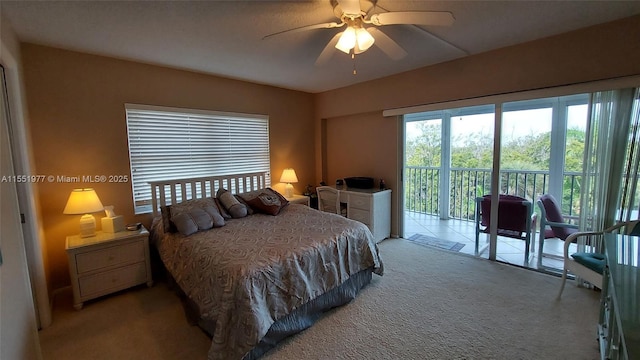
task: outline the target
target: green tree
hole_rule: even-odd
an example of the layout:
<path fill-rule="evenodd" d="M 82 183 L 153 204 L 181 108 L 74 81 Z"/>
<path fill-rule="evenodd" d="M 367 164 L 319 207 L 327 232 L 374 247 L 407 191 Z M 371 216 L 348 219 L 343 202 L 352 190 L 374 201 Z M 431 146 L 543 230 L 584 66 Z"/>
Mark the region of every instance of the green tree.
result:
<path fill-rule="evenodd" d="M 583 130 L 577 129 L 567 129 L 567 138 L 565 156 L 565 171 L 570 172 L 581 172 L 583 168 L 583 160 L 585 141 L 585 131 Z"/>
<path fill-rule="evenodd" d="M 435 167 L 440 166 L 441 160 L 441 127 L 439 123 L 435 124 L 432 120 L 418 123 L 418 128 L 421 134 L 413 140 L 408 141 L 406 145 L 406 163 L 410 166 L 426 166 Z"/>
<path fill-rule="evenodd" d="M 452 207 L 464 209 L 473 208 L 474 197 L 489 192 L 490 174 L 493 158 L 493 138 L 491 134 L 476 133 L 452 134 L 451 166 L 455 168 L 472 169 L 486 169 L 485 173 L 469 172 L 463 173 L 462 178 L 452 179 L 452 189 L 456 191 L 450 202 Z M 550 132 L 516 138 L 503 143 L 501 151 L 501 168 L 505 174 L 511 170 L 548 171 L 550 162 Z M 441 129 L 439 123 L 425 121 L 418 126 L 422 134 L 406 144 L 406 161 L 408 166 L 425 167 L 439 167 L 441 162 Z M 420 198 L 415 210 L 437 208 L 438 190 L 437 171 L 428 173 L 417 171 L 412 174 L 412 180 L 420 184 L 415 186 L 420 188 L 409 189 Z M 565 171 L 581 173 L 582 169 L 585 132 L 579 129 L 568 129 L 567 136 L 565 158 Z M 502 178 L 503 186 L 513 192 L 533 198 L 543 191 L 541 180 L 534 183 L 533 176 L 525 177 L 522 172 L 515 171 L 516 175 Z M 581 176 L 565 176 L 563 190 L 564 211 L 568 213 L 570 208 L 575 215 L 579 205 Z M 467 213 L 460 216 L 472 217 L 474 213 Z M 478 176 L 482 176 L 482 183 L 478 181 Z M 569 202 L 572 193 L 574 197 Z"/>

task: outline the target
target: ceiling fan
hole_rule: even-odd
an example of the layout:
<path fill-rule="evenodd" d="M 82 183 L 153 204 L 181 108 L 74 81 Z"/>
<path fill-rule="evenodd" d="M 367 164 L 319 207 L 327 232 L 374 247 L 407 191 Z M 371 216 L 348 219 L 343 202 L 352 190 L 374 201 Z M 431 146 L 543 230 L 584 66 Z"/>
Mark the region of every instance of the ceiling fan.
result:
<path fill-rule="evenodd" d="M 330 0 L 335 15 L 340 21 L 303 26 L 271 34 L 262 38 L 265 39 L 279 35 L 287 34 L 309 30 L 338 28 L 346 26 L 345 30 L 335 35 L 324 48 L 316 61 L 316 65 L 321 65 L 331 57 L 334 48 L 352 56 L 365 52 L 375 43 L 386 55 L 395 60 L 405 57 L 407 52 L 377 27 L 400 24 L 415 25 L 452 26 L 454 19 L 452 12 L 442 11 L 413 11 L 391 12 L 377 12 L 376 8 L 385 11 L 386 10 L 376 5 L 378 0 Z"/>

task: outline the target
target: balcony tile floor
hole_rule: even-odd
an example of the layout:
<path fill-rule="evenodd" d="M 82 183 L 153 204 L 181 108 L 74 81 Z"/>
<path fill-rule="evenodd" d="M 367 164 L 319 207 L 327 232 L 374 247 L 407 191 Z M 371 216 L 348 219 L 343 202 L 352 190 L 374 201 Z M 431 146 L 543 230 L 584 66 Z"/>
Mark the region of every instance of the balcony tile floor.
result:
<path fill-rule="evenodd" d="M 459 242 L 466 245 L 458 252 L 466 254 L 475 255 L 475 222 L 454 219 L 442 220 L 435 216 L 405 211 L 405 239 L 417 233 L 442 239 Z M 521 240 L 498 236 L 496 259 L 499 261 L 528 268 L 554 273 L 560 273 L 563 266 L 561 258 L 563 250 L 563 241 L 556 239 L 545 239 L 544 253 L 552 256 L 544 255 L 542 263 L 542 268 L 538 268 L 537 254 L 538 240 L 532 243 L 528 262 L 524 261 L 525 242 Z M 488 248 L 479 256 L 488 260 L 489 250 Z M 481 247 L 487 238 L 487 234 L 480 234 Z"/>

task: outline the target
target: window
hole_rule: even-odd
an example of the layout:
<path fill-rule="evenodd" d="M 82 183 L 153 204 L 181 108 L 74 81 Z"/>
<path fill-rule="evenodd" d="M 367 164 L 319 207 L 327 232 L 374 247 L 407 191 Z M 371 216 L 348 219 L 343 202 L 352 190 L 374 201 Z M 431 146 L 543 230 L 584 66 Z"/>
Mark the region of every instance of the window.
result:
<path fill-rule="evenodd" d="M 404 114 L 406 130 L 405 155 L 405 210 L 437 215 L 442 218 L 475 219 L 475 197 L 491 193 L 491 176 L 494 159 L 494 129 L 496 116 L 494 104 L 488 104 Z M 551 193 L 562 203 L 564 214 L 573 215 L 579 210 L 580 190 L 586 121 L 586 113 L 589 97 L 587 93 L 549 98 L 540 98 L 499 103 L 502 109 L 500 162 L 501 186 L 500 193 L 518 195 L 535 201 L 542 194 Z M 440 154 L 437 161 L 430 161 L 429 155 Z"/>
<path fill-rule="evenodd" d="M 125 104 L 126 112 L 134 205 L 136 214 L 151 212 L 151 191 L 149 182 L 153 181 L 191 177 L 224 175 L 249 172 L 269 172 L 270 166 L 268 117 L 264 115 L 230 113 L 130 104 Z M 268 175 L 265 183 L 270 184 L 270 179 Z"/>

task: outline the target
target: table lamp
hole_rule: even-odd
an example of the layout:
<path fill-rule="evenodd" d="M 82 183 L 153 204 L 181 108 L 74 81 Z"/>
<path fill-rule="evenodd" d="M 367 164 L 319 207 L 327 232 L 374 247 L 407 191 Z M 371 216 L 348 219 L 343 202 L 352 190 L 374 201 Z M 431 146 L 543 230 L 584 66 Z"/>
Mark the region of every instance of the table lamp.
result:
<path fill-rule="evenodd" d="M 287 183 L 286 187 L 285 188 L 285 197 L 289 197 L 289 198 L 293 196 L 293 185 L 290 184 L 293 183 L 297 183 L 298 181 L 296 174 L 293 168 L 286 168 L 283 172 L 281 177 L 280 180 L 281 183 Z"/>
<path fill-rule="evenodd" d="M 96 222 L 94 216 L 90 214 L 105 210 L 94 189 L 90 188 L 84 188 L 82 189 L 74 189 L 69 196 L 67 203 L 63 211 L 63 214 L 77 215 L 81 214 L 83 215 L 80 220 L 80 237 L 88 237 L 95 236 Z"/>

